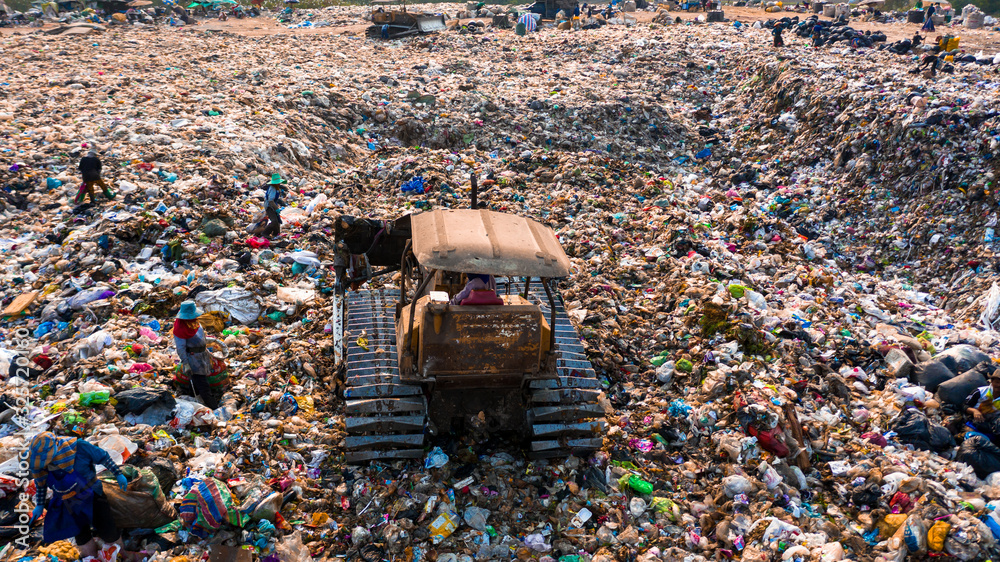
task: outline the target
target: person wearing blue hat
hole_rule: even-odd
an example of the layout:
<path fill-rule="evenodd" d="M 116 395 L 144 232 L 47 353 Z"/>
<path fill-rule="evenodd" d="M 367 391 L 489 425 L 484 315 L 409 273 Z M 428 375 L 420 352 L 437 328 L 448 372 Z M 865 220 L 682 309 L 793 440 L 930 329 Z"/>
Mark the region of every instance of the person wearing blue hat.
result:
<path fill-rule="evenodd" d="M 206 406 L 214 410 L 219 407 L 219 398 L 211 387 L 209 379 L 212 369 L 211 357 L 207 350 L 207 338 L 205 332 L 198 319 L 202 313 L 197 307 L 195 301 L 187 300 L 182 303 L 173 327 L 174 342 L 180 361 L 179 369 L 174 378 L 175 382 L 182 386 L 189 384 L 195 395 L 201 398 Z"/>

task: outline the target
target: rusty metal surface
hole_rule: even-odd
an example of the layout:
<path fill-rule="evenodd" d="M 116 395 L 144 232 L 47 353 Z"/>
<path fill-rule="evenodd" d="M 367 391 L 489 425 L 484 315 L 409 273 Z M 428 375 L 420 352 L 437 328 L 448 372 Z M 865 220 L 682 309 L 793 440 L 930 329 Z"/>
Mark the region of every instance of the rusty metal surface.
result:
<path fill-rule="evenodd" d="M 433 312 L 425 309 L 419 337 L 419 371 L 424 377 L 432 376 L 442 382 L 442 376 L 465 374 L 476 377 L 477 386 L 519 385 L 524 374 L 538 372 L 542 356 L 542 317 L 537 307 L 529 305 L 511 306 L 450 306 L 440 315 L 439 330 Z M 516 377 L 494 377 L 494 375 L 511 374 Z"/>
<path fill-rule="evenodd" d="M 483 210 L 459 209 L 441 209 L 413 215 L 411 219 L 413 251 L 419 263 L 425 267 L 450 271 L 501 276 L 523 276 L 557 278 L 568 276 L 570 263 L 552 229 L 529 218 Z"/>
<path fill-rule="evenodd" d="M 497 365 L 510 358 L 484 354 L 482 344 L 474 338 L 458 341 L 455 352 L 467 367 L 480 367 L 478 371 L 433 378 L 434 390 L 429 405 L 441 411 L 431 412 L 421 384 L 407 381 L 398 370 L 396 332 L 393 312 L 398 290 L 349 292 L 346 342 L 347 372 L 345 423 L 348 434 L 345 443 L 347 461 L 356 463 L 387 459 L 417 459 L 423 456 L 424 424 L 428 417 L 442 417 L 441 425 L 452 415 L 465 410 L 484 410 L 489 425 L 515 424 L 524 427 L 528 442 L 528 454 L 534 458 L 562 457 L 570 454 L 584 455 L 600 447 L 606 426 L 599 401 L 602 385 L 586 356 L 580 337 L 570 322 L 560 298 L 556 295 L 554 310 L 550 310 L 544 288 L 535 280 L 528 289 L 529 305 L 494 307 L 460 307 L 468 309 L 486 309 L 487 316 L 501 310 L 531 309 L 536 325 L 554 311 L 555 349 L 549 368 L 555 371 L 532 374 L 524 387 L 516 386 L 525 374 L 514 372 L 508 373 L 509 380 L 497 382 L 499 375 L 487 373 L 480 368 L 489 363 Z M 524 281 L 512 282 L 501 278 L 497 280 L 499 294 L 522 292 Z M 439 381 L 443 380 L 481 390 L 447 390 Z M 484 330 L 481 313 L 479 323 L 466 323 L 462 330 Z M 433 332 L 433 319 L 420 323 Z M 471 400 L 475 392 L 482 393 L 482 401 Z M 532 356 L 541 349 L 531 347 L 527 354 Z M 357 339 L 363 330 L 367 341 Z M 539 330 L 531 338 L 543 338 Z M 508 387 L 490 389 L 491 384 Z"/>

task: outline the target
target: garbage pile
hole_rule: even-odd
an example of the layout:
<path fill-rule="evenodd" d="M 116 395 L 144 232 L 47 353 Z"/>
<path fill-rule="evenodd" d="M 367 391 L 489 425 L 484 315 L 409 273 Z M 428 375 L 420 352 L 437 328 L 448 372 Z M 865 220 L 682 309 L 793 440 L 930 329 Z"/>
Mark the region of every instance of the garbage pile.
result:
<path fill-rule="evenodd" d="M 856 57 L 794 45 L 775 53 L 764 28 L 648 25 L 608 25 L 577 34 L 546 28 L 524 39 L 507 30 L 449 31 L 403 41 L 374 42 L 355 35 L 315 34 L 252 38 L 234 34 L 116 33 L 85 40 L 0 35 L 0 155 L 2 282 L 0 456 L 0 559 L 76 559 L 82 554 L 69 540 L 41 546 L 39 526 L 30 530 L 28 551 L 17 545 L 18 457 L 32 434 L 43 429 L 83 438 L 107 451 L 130 483 L 123 492 L 108 474 L 104 483 L 127 551 L 150 560 L 473 560 L 900 560 L 945 554 L 963 561 L 997 556 L 1000 454 L 988 406 L 981 421 L 968 409 L 988 400 L 1000 347 L 995 226 L 996 91 L 987 66 L 963 65 L 933 79 L 910 73 L 909 59 L 874 49 Z M 344 410 L 331 327 L 333 231 L 340 214 L 386 218 L 433 208 L 468 206 L 471 176 L 478 178 L 481 206 L 536 218 L 556 229 L 574 270 L 559 290 L 601 380 L 608 429 L 603 449 L 588 458 L 530 460 L 516 438 L 445 434 L 429 437 L 424 460 L 351 466 L 343 463 Z M 183 301 L 196 302 L 215 360 L 224 364 L 230 384 L 213 410 L 173 381 L 179 368 L 171 327 Z M 114 199 L 79 203 L 78 161 L 96 148 Z M 289 183 L 279 236 L 250 235 L 275 174 Z"/>
<path fill-rule="evenodd" d="M 867 33 L 853 29 L 846 19 L 830 20 L 821 20 L 818 15 L 812 15 L 799 22 L 799 16 L 787 17 L 775 20 L 769 20 L 764 23 L 764 27 L 770 29 L 780 25 L 787 29 L 794 28 L 794 32 L 798 37 L 809 38 L 819 35 L 819 40 L 813 42 L 815 46 L 832 46 L 841 41 L 845 46 L 852 46 L 860 48 L 869 48 L 875 45 L 886 41 L 886 36 L 883 32 Z"/>
<path fill-rule="evenodd" d="M 279 21 L 291 28 L 327 27 L 332 26 L 350 26 L 364 24 L 370 22 L 369 13 L 371 8 L 358 6 L 329 6 L 319 9 L 299 9 L 291 5 L 288 9 L 280 11 L 276 16 Z"/>

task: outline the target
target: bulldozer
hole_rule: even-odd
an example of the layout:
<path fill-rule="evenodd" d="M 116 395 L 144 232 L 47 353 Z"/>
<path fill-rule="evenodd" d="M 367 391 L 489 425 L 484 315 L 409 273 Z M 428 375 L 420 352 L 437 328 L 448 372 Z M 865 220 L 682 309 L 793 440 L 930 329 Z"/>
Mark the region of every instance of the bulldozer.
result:
<path fill-rule="evenodd" d="M 447 27 L 444 16 L 440 14 L 412 13 L 406 10 L 405 0 L 372 0 L 370 18 L 373 24 L 367 31 L 368 36 L 374 38 L 396 39 L 418 34 L 427 34 L 443 30 Z"/>
<path fill-rule="evenodd" d="M 433 210 L 404 215 L 394 220 L 377 220 L 341 215 L 335 226 L 335 282 L 332 329 L 345 402 L 345 454 L 347 462 L 423 458 L 426 436 L 470 429 L 487 433 L 504 432 L 526 437 L 523 445 L 531 459 L 587 454 L 601 447 L 605 428 L 600 400 L 602 387 L 554 284 L 569 273 L 569 261 L 552 229 L 529 218 L 476 208 Z M 454 301 L 471 278 L 480 278 L 480 288 L 458 303 Z"/>

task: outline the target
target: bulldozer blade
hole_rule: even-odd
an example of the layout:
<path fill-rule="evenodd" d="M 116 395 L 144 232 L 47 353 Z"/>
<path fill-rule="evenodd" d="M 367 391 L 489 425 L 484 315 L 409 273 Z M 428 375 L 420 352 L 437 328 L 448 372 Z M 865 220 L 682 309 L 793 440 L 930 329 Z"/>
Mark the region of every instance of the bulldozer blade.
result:
<path fill-rule="evenodd" d="M 417 16 L 417 28 L 422 33 L 430 33 L 440 31 L 446 29 L 446 23 L 443 15 L 438 15 L 436 16 Z"/>

